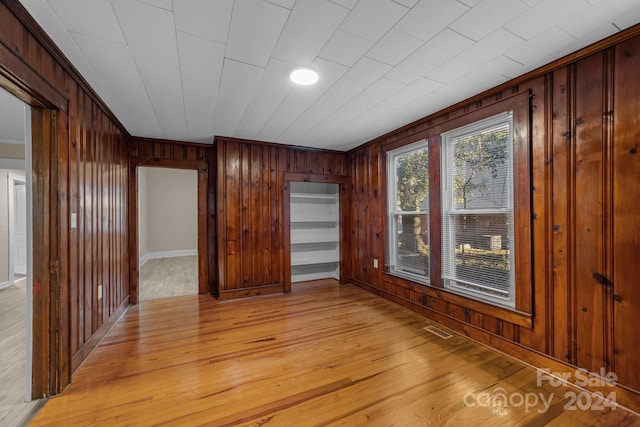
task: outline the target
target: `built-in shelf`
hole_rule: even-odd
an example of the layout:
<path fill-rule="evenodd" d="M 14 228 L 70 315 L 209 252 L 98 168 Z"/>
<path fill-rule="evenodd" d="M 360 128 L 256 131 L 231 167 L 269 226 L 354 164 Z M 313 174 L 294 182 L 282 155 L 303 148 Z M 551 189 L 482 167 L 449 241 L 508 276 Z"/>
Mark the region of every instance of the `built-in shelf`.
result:
<path fill-rule="evenodd" d="M 296 282 L 326 278 L 339 278 L 339 262 L 340 258 L 339 207 L 338 185 L 334 184 L 303 182 L 291 182 L 290 204 L 291 268 L 291 276 L 292 282 Z"/>
<path fill-rule="evenodd" d="M 322 279 L 329 277 L 339 278 L 339 264 L 335 263 L 321 263 L 319 264 L 314 264 L 298 266 L 295 267 L 296 274 L 295 277 L 297 282 Z"/>
<path fill-rule="evenodd" d="M 322 242 L 326 243 L 339 241 L 339 231 L 335 222 L 327 223 L 312 222 L 300 223 L 301 222 L 292 224 L 290 233 L 291 237 L 291 244 L 301 244 L 309 242 Z"/>
<path fill-rule="evenodd" d="M 335 201 L 337 195 L 335 194 L 307 194 L 295 193 L 291 193 L 290 196 L 292 200 L 301 199 L 315 199 L 330 200 Z"/>
<path fill-rule="evenodd" d="M 300 199 L 303 201 L 297 201 L 291 200 L 290 204 L 291 208 L 291 223 L 302 222 L 329 222 L 338 223 L 338 204 L 334 199 L 333 203 L 327 203 L 328 199 Z"/>
<path fill-rule="evenodd" d="M 297 246 L 295 251 L 292 250 L 291 257 L 291 265 L 294 266 L 316 264 L 320 263 L 339 262 L 339 251 L 338 245 L 335 241 L 330 243 L 322 242 L 318 243 L 304 243 Z"/>

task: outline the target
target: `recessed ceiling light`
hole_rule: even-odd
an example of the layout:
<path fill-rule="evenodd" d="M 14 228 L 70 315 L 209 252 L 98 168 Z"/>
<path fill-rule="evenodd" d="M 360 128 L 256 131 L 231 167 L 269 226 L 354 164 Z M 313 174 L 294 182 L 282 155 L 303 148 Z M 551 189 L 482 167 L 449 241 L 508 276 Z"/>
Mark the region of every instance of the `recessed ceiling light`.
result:
<path fill-rule="evenodd" d="M 290 78 L 293 83 L 300 85 L 309 85 L 313 84 L 317 82 L 319 78 L 318 74 L 315 70 L 308 68 L 299 68 L 292 71 L 290 75 Z"/>

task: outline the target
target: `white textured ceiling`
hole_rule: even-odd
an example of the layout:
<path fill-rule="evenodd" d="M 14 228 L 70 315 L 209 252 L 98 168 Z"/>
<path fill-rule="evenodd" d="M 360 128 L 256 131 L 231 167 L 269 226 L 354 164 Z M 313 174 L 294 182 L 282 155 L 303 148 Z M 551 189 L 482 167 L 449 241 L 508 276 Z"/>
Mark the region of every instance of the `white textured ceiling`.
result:
<path fill-rule="evenodd" d="M 640 22 L 640 0 L 231 0 L 21 0 L 24 5 L 87 80 L 132 135 L 209 143 L 217 135 L 341 150 L 345 150 L 495 86 Z M 296 87 L 287 80 L 291 68 L 308 64 L 320 72 L 320 82 L 312 87 Z"/>

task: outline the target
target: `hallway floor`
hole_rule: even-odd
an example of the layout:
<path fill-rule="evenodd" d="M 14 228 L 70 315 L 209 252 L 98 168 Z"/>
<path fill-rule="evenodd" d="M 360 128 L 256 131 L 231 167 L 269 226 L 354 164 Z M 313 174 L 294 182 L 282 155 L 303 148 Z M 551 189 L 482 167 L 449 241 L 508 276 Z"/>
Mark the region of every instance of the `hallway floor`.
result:
<path fill-rule="evenodd" d="M 150 259 L 146 261 L 140 269 L 139 276 L 139 293 L 140 301 L 172 297 L 198 294 L 198 256 L 181 256 L 179 257 Z"/>
<path fill-rule="evenodd" d="M 25 370 L 26 348 L 26 278 L 0 291 L 0 426 L 7 427 L 20 426 L 24 424 L 34 409 L 43 402 L 37 401 L 25 402 Z"/>

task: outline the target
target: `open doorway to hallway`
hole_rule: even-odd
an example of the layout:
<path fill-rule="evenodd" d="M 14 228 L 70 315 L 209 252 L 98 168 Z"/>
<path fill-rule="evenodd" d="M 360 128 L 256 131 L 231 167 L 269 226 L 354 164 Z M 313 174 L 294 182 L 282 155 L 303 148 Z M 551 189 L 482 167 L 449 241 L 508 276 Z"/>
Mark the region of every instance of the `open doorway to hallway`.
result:
<path fill-rule="evenodd" d="M 196 170 L 173 169 L 154 167 L 138 167 L 138 224 L 139 270 L 139 301 L 171 297 L 198 294 L 198 225 L 197 214 L 198 204 L 197 193 L 198 179 Z"/>
<path fill-rule="evenodd" d="M 0 385 L 0 425 L 7 426 L 20 425 L 28 418 L 36 403 L 31 401 L 31 320 L 33 316 L 31 294 L 31 211 L 30 162 L 31 140 L 31 110 L 28 106 L 4 90 L 0 89 Z"/>

